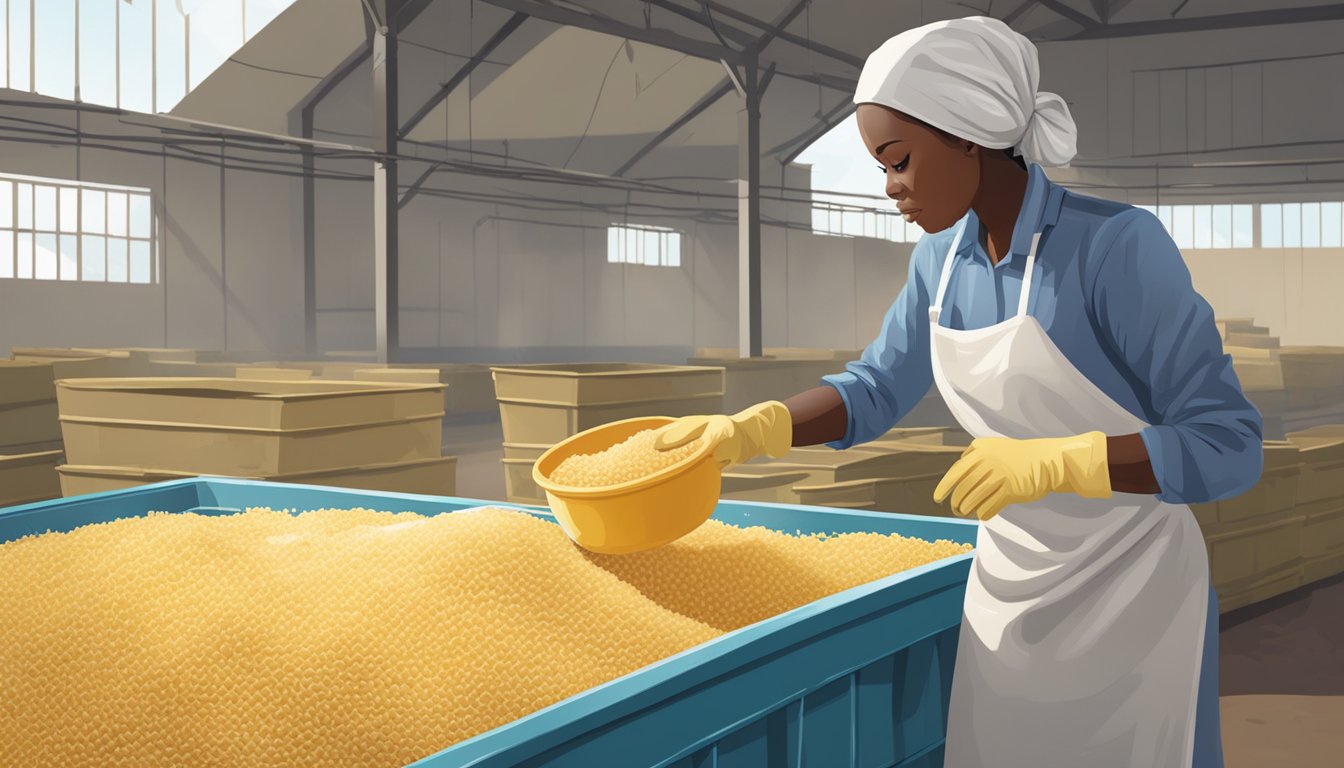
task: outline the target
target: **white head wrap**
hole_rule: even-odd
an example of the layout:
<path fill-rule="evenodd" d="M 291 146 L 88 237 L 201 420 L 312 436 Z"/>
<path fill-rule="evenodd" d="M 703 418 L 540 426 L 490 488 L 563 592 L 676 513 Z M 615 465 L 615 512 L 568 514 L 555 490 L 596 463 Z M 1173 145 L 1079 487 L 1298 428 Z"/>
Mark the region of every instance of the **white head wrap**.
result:
<path fill-rule="evenodd" d="M 1077 129 L 1064 100 L 1054 93 L 1038 93 L 1039 65 L 1035 44 L 997 19 L 980 16 L 931 23 L 902 33 L 888 40 L 868 57 L 858 82 L 853 103 L 874 103 L 891 108 L 964 139 L 992 149 L 1016 149 L 1027 162 L 1048 166 L 1066 166 L 1076 153 Z"/>

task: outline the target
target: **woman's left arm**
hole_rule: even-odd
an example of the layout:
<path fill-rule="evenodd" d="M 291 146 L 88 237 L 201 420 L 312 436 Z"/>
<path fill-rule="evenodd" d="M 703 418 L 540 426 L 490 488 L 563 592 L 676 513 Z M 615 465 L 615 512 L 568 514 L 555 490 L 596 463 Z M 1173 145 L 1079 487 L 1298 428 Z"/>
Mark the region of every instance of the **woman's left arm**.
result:
<path fill-rule="evenodd" d="M 1210 305 L 1195 290 L 1180 251 L 1155 216 L 1139 209 L 1116 216 L 1099 231 L 1088 272 L 1091 312 L 1100 337 L 1120 369 L 1129 373 L 1142 399 L 1146 393 L 1149 409 L 1160 416 L 1156 423 L 1133 435 L 1107 438 L 1109 472 L 1113 491 L 1156 494 L 1169 503 L 1196 503 L 1236 495 L 1250 488 L 1260 477 L 1263 459 L 1261 415 L 1243 394 L 1229 356 L 1224 354 Z"/>

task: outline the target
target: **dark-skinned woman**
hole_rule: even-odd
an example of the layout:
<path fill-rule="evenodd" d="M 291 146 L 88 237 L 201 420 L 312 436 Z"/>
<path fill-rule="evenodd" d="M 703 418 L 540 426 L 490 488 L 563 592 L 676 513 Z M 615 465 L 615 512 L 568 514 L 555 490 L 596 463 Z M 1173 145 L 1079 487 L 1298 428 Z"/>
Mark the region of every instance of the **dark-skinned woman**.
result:
<path fill-rule="evenodd" d="M 1130 206 L 1074 194 L 1050 182 L 1041 167 L 1067 165 L 1076 151 L 1076 129 L 1063 99 L 1037 90 L 1039 71 L 1034 44 L 996 19 L 974 17 L 926 25 L 891 38 L 867 59 L 855 95 L 860 133 L 902 215 L 928 232 L 914 248 L 908 280 L 861 359 L 786 402 L 765 402 L 733 416 L 686 417 L 663 429 L 657 445 L 669 448 L 706 433 L 724 465 L 820 442 L 841 450 L 887 433 L 935 385 L 960 425 L 976 439 L 934 492 L 957 513 L 982 520 L 967 589 L 951 695 L 945 762 L 950 768 L 1170 768 L 1221 766 L 1217 681 L 1217 609 L 1202 535 L 1187 504 L 1238 495 L 1256 482 L 1262 470 L 1261 418 L 1241 389 L 1205 301 L 1195 290 L 1177 247 L 1155 216 Z"/>

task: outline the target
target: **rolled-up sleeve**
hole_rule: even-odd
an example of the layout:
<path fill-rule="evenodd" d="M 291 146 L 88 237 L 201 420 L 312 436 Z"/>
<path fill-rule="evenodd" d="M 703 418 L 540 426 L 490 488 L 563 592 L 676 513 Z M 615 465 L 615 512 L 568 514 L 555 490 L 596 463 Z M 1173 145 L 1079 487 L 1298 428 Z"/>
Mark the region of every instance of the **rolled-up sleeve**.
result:
<path fill-rule="evenodd" d="M 1263 462 L 1261 415 L 1245 397 L 1229 356 L 1225 355 L 1209 303 L 1197 293 L 1177 246 L 1156 218 L 1146 211 L 1131 210 L 1109 220 L 1097 234 L 1092 262 L 1091 304 L 1098 330 L 1118 366 L 1132 377 L 1139 397 L 1158 418 L 1141 432 L 1160 489 L 1159 498 L 1168 503 L 1198 503 L 1241 494 L 1260 478 Z"/>
<path fill-rule="evenodd" d="M 877 438 L 888 431 L 924 397 L 932 383 L 929 344 L 929 274 L 937 274 L 931 238 L 923 238 L 912 253 L 907 282 L 886 314 L 880 334 L 865 349 L 859 360 L 847 364 L 845 372 L 824 377 L 821 382 L 835 387 L 843 400 L 848 416 L 846 432 L 842 439 L 827 444 L 831 448 L 842 449 Z"/>

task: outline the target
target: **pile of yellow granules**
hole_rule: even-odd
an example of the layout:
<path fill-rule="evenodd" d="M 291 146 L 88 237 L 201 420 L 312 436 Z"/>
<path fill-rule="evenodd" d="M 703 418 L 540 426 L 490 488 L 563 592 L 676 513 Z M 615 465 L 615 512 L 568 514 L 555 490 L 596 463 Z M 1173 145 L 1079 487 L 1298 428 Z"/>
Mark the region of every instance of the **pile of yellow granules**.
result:
<path fill-rule="evenodd" d="M 800 537 L 709 522 L 684 538 L 652 552 L 617 557 L 592 555 L 572 544 L 555 524 L 512 510 L 484 508 L 429 517 L 362 510 L 323 510 L 295 515 L 263 509 L 229 516 L 154 514 L 0 543 L 0 764 L 30 766 L 400 766 L 749 623 L 898 571 L 969 550 L 965 545 L 869 534 Z"/>

